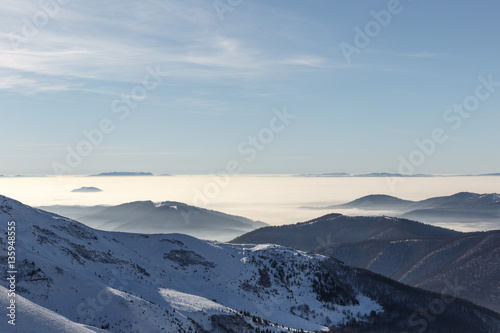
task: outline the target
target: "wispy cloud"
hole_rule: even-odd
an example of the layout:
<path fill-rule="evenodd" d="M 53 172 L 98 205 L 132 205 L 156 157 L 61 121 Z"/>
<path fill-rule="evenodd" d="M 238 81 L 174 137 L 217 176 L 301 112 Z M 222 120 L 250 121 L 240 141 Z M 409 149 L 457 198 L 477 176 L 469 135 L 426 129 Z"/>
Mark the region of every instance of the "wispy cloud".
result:
<path fill-rule="evenodd" d="M 42 92 L 44 93 L 65 91 L 75 89 L 80 85 L 76 84 L 72 84 L 69 82 L 65 82 L 56 78 L 43 78 L 39 76 L 28 77 L 18 74 L 8 74 L 0 77 L 0 90 L 13 90 L 20 93 L 27 94 L 33 94 Z M 0 70 L 1 74 L 7 72 Z"/>
<path fill-rule="evenodd" d="M 47 148 L 49 149 L 57 147 L 64 147 L 64 144 L 54 143 L 25 143 L 21 144 L 12 144 L 5 147 L 24 148 L 35 148 L 37 149 L 42 148 Z"/>
<path fill-rule="evenodd" d="M 327 62 L 327 60 L 323 58 L 317 56 L 311 55 L 300 55 L 302 56 L 297 56 L 292 58 L 284 59 L 283 62 L 285 64 L 316 67 L 322 67 L 326 66 Z"/>
<path fill-rule="evenodd" d="M 424 51 L 426 52 L 405 53 L 395 53 L 393 54 L 399 56 L 403 57 L 420 58 L 429 58 L 440 59 L 449 57 L 449 56 L 441 54 L 428 52 Z"/>
<path fill-rule="evenodd" d="M 123 153 L 99 153 L 94 155 L 99 156 L 155 156 L 174 155 L 182 155 L 191 154 L 187 152 L 125 152 Z"/>
<path fill-rule="evenodd" d="M 104 7 L 99 2 L 71 3 L 62 7 L 47 25 L 39 28 L 36 36 L 24 36 L 22 32 L 25 19 L 29 19 L 40 8 L 22 0 L 18 3 L 5 4 L 6 10 L 0 18 L 10 14 L 8 23 L 0 24 L 0 50 L 0 70 L 3 74 L 0 83 L 0 89 L 26 93 L 33 93 L 82 89 L 92 91 L 88 83 L 93 81 L 124 82 L 141 82 L 145 67 L 152 64 L 161 64 L 171 75 L 172 79 L 179 81 L 211 81 L 224 79 L 237 80 L 251 80 L 269 78 L 279 67 L 292 65 L 308 67 L 334 68 L 326 58 L 310 54 L 271 55 L 264 45 L 248 41 L 254 39 L 253 35 L 235 37 L 221 28 L 212 6 L 201 1 L 184 2 L 151 0 L 140 2 L 130 2 L 110 1 Z M 18 47 L 12 48 L 12 39 L 17 39 Z"/>

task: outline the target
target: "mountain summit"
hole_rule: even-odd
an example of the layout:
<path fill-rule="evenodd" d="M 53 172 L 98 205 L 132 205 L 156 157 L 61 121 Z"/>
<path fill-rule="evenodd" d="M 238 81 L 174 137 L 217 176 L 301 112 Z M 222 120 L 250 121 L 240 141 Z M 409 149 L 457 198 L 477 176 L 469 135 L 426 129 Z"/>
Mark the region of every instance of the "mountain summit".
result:
<path fill-rule="evenodd" d="M 180 202 L 168 201 L 157 203 L 150 201 L 137 201 L 114 206 L 48 206 L 39 208 L 75 219 L 91 227 L 108 231 L 113 231 L 143 233 L 181 233 L 204 239 L 226 241 L 250 231 L 267 225 L 266 223 L 255 221 L 242 217 L 188 205 Z"/>
<path fill-rule="evenodd" d="M 348 265 L 370 270 L 406 284 L 440 293 L 449 281 L 459 281 L 455 294 L 500 313 L 500 291 L 497 277 L 500 273 L 500 231 L 464 233 L 437 227 L 406 219 L 382 216 L 354 217 L 337 214 L 329 214 L 322 217 L 306 222 L 276 227 L 261 228 L 236 238 L 233 243 L 259 244 L 271 242 L 281 245 L 330 256 L 341 260 Z"/>

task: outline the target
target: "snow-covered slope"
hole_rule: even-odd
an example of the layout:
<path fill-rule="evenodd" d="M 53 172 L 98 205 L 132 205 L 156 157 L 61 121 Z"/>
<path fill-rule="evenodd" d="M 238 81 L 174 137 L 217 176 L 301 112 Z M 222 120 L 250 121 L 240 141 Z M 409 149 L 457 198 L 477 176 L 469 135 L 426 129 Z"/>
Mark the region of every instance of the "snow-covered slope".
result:
<path fill-rule="evenodd" d="M 74 221 L 34 209 L 3 197 L 0 201 L 0 225 L 6 226 L 8 221 L 16 221 L 18 264 L 18 291 L 24 297 L 73 321 L 97 327 L 109 327 L 113 331 L 138 332 L 175 332 L 184 330 L 211 331 L 214 325 L 240 325 L 247 328 L 261 326 L 275 330 L 270 322 L 296 329 L 321 330 L 327 323 L 338 324 L 347 320 L 343 312 L 369 315 L 372 310 L 380 311 L 381 307 L 375 302 L 353 291 L 343 305 L 330 309 L 310 292 L 314 278 L 312 272 L 318 269 L 325 257 L 312 255 L 275 246 L 244 246 L 202 241 L 192 237 L 178 234 L 162 235 L 145 235 L 107 232 L 94 230 Z M 300 309 L 294 315 L 292 308 L 302 309 L 305 305 L 314 310 L 314 318 Z M 262 318 L 262 325 L 252 322 L 252 316 Z M 239 315 L 238 311 L 245 311 L 246 316 Z"/>
<path fill-rule="evenodd" d="M 8 324 L 7 320 L 2 320 L 0 323 L 0 332 L 31 332 L 44 333 L 61 332 L 84 333 L 107 332 L 104 330 L 73 322 L 63 316 L 36 304 L 28 300 L 21 296 L 16 296 L 16 304 L 18 309 L 22 309 L 22 316 L 17 318 L 15 322 L 15 326 Z M 8 295 L 8 290 L 4 287 L 0 285 L 0 308 L 5 309 L 10 305 Z"/>
<path fill-rule="evenodd" d="M 235 245 L 204 241 L 181 234 L 157 235 L 129 234 L 95 230 L 74 221 L 26 206 L 16 201 L 0 196 L 0 225 L 4 231 L 9 221 L 14 221 L 16 229 L 16 291 L 25 299 L 19 298 L 17 319 L 45 327 L 51 332 L 72 332 L 80 330 L 101 328 L 113 332 L 257 332 L 262 331 L 283 332 L 323 330 L 328 326 L 348 325 L 366 327 L 375 322 L 400 328 L 407 328 L 412 309 L 425 306 L 439 295 L 425 294 L 382 278 L 358 272 L 333 259 L 273 245 Z M 457 302 L 449 306 L 439 319 L 430 324 L 441 332 L 445 322 L 455 322 L 462 327 L 473 327 L 485 330 L 500 324 L 498 316 L 483 309 Z M 4 319 L 0 324 L 0 331 L 24 332 L 13 330 Z M 392 306 L 400 309 L 396 317 L 389 310 Z M 4 237 L 0 243 L 5 249 L 7 241 Z M 467 313 L 466 320 L 458 314 Z M 3 280 L 0 284 L 7 287 L 7 281 Z M 7 257 L 1 257 L 0 262 L 6 262 Z"/>
<path fill-rule="evenodd" d="M 238 237 L 234 242 L 255 244 L 273 242 L 278 244 L 334 257 L 351 266 L 363 268 L 409 285 L 437 292 L 446 287 L 445 281 L 460 280 L 455 291 L 456 295 L 500 313 L 500 291 L 498 279 L 500 272 L 500 230 L 484 232 L 461 233 L 405 219 L 389 217 L 353 217 L 336 214 L 330 214 L 307 222 L 290 225 L 262 228 Z"/>

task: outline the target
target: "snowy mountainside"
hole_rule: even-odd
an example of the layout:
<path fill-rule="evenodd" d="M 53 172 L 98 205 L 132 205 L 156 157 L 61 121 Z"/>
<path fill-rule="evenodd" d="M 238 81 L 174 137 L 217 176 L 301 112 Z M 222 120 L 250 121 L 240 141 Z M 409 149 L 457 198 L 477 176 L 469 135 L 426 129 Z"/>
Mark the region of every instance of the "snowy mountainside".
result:
<path fill-rule="evenodd" d="M 345 313 L 358 313 L 367 317 L 371 311 L 381 311 L 381 306 L 353 290 L 338 301 L 344 305 L 319 301 L 311 290 L 315 272 L 325 258 L 276 246 L 244 246 L 202 241 L 185 235 L 146 235 L 109 232 L 94 230 L 77 222 L 25 206 L 18 202 L 2 197 L 0 201 L 0 224 L 5 227 L 8 221 L 16 221 L 18 278 L 17 291 L 25 298 L 72 321 L 112 331 L 143 332 L 212 331 L 214 327 L 239 326 L 252 333 L 257 327 L 274 331 L 290 329 L 321 330 L 328 324 L 340 324 L 347 320 Z"/>
<path fill-rule="evenodd" d="M 73 332 L 71 325 L 83 330 L 122 332 L 289 332 L 325 330 L 329 326 L 359 327 L 361 331 L 373 324 L 385 330 L 389 327 L 403 329 L 409 328 L 408 318 L 413 308 L 424 307 L 439 295 L 419 291 L 371 274 L 357 271 L 333 259 L 275 245 L 242 245 L 203 241 L 189 236 L 177 234 L 157 235 L 132 234 L 94 230 L 75 221 L 35 209 L 0 195 L 0 225 L 3 232 L 9 221 L 16 221 L 16 289 L 19 295 L 18 321 L 52 323 L 46 332 Z M 456 301 L 436 320 L 429 324 L 429 332 L 455 332 L 455 326 L 444 330 L 451 321 L 464 328 L 476 327 L 485 332 L 500 325 L 500 316 L 471 304 Z M 0 331 L 17 332 L 3 320 L 0 324 Z M 0 239 L 2 247 L 6 247 L 6 237 Z M 2 280 L 1 285 L 8 288 L 6 280 Z M 399 308 L 398 313 L 394 314 L 392 308 Z M 0 262 L 6 262 L 6 257 L 1 257 Z"/>
<path fill-rule="evenodd" d="M 463 298 L 500 313 L 500 290 L 498 280 L 500 272 L 500 230 L 484 232 L 461 233 L 405 219 L 389 217 L 355 217 L 336 214 L 329 214 L 322 217 L 306 222 L 289 225 L 262 228 L 236 238 L 233 242 L 255 244 L 273 242 L 277 244 L 329 256 L 340 260 L 348 265 L 369 270 L 406 284 L 439 293 L 445 286 L 444 281 L 452 281 L 458 278 L 460 286 L 456 288 L 456 296 Z"/>

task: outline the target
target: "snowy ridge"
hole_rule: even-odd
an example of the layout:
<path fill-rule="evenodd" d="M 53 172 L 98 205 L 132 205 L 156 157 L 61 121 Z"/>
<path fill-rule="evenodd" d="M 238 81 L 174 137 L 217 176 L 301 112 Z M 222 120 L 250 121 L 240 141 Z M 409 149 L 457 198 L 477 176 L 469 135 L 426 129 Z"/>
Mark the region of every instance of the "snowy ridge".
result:
<path fill-rule="evenodd" d="M 500 230 L 484 232 L 462 233 L 432 226 L 409 220 L 389 217 L 354 217 L 342 216 L 332 219 L 333 213 L 309 222 L 258 229 L 237 238 L 234 242 L 255 244 L 272 242 L 282 245 L 326 255 L 336 258 L 351 266 L 366 269 L 403 283 L 435 292 L 441 292 L 446 286 L 445 281 L 459 281 L 459 285 L 454 289 L 457 296 L 500 313 L 500 290 L 498 286 L 498 277 L 500 273 Z M 469 196 L 466 192 L 463 197 Z"/>
<path fill-rule="evenodd" d="M 94 230 L 72 220 L 31 208 L 2 196 L 0 200 L 0 222 L 3 227 L 11 220 L 16 222 L 17 231 L 18 291 L 25 298 L 48 311 L 56 312 L 71 321 L 99 328 L 122 332 L 150 332 L 217 331 L 218 327 L 231 325 L 252 333 L 257 329 L 268 329 L 272 331 L 321 330 L 330 325 L 345 323 L 352 314 L 359 313 L 359 319 L 367 317 L 373 311 L 381 311 L 382 307 L 369 298 L 354 290 L 339 298 L 338 303 L 319 300 L 318 294 L 312 292 L 315 279 L 314 272 L 321 271 L 321 264 L 328 258 L 274 245 L 235 245 L 202 241 L 182 234 L 152 235 L 117 233 Z M 346 284 L 339 275 L 338 284 Z M 0 329 L 5 328 L 5 323 L 0 323 Z M 342 269 L 349 268 L 336 264 Z"/>

